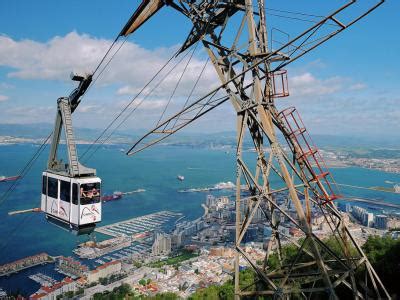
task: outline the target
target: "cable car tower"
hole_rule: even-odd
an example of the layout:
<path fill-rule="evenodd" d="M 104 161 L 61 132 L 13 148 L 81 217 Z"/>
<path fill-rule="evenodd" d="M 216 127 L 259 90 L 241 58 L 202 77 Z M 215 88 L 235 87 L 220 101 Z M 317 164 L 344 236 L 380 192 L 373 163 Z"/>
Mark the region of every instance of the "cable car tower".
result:
<path fill-rule="evenodd" d="M 84 94 L 92 81 L 92 75 L 82 76 L 71 74 L 71 80 L 79 82 L 79 86 L 67 97 L 62 97 L 57 100 L 57 110 L 50 151 L 47 168 L 43 173 L 41 204 L 41 210 L 46 213 L 46 219 L 50 222 L 58 226 L 73 232 L 77 234 L 90 233 L 94 230 L 96 223 L 101 221 L 101 207 L 100 190 L 101 180 L 96 175 L 96 170 L 86 167 L 79 163 L 75 140 L 73 135 L 72 118 L 72 114 L 78 106 L 81 98 Z M 64 128 L 66 146 L 66 150 L 68 158 L 68 163 L 64 163 L 62 160 L 57 158 L 62 128 Z"/>
<path fill-rule="evenodd" d="M 181 53 L 197 42 L 202 43 L 221 81 L 221 85 L 160 124 L 135 143 L 127 155 L 132 155 L 165 139 L 216 107 L 229 100 L 237 114 L 236 180 L 235 298 L 246 297 L 269 296 L 275 299 L 288 299 L 296 296 L 308 299 L 333 299 L 342 298 L 369 299 L 390 298 L 381 281 L 347 227 L 344 218 L 337 209 L 333 201 L 339 197 L 330 174 L 324 163 L 318 150 L 312 142 L 296 109 L 290 108 L 279 112 L 276 106 L 277 99 L 288 96 L 289 92 L 285 66 L 309 52 L 352 25 L 380 6 L 384 1 L 377 1 L 369 7 L 365 2 L 350 1 L 327 16 L 322 17 L 301 34 L 273 49 L 267 31 L 264 0 L 144 0 L 124 28 L 121 35 L 127 36 L 136 30 L 162 7 L 168 5 L 181 13 L 193 22 L 193 28 L 182 47 Z M 259 264 L 246 252 L 243 241 L 253 219 L 260 214 L 272 232 L 264 260 Z M 318 236 L 313 227 L 316 215 L 327 223 L 330 238 L 336 242 L 337 247 Z M 245 263 L 254 271 L 256 280 L 248 286 L 242 286 L 238 267 Z M 245 134 L 249 135 L 254 145 L 255 157 L 243 157 L 243 144 Z M 293 239 L 282 227 L 283 219 L 300 233 L 301 238 Z M 288 257 L 282 243 L 290 243 L 295 249 L 295 255 Z M 248 192 L 246 196 L 242 196 L 241 189 L 244 184 Z M 218 91 L 225 91 L 226 96 L 216 97 Z"/>

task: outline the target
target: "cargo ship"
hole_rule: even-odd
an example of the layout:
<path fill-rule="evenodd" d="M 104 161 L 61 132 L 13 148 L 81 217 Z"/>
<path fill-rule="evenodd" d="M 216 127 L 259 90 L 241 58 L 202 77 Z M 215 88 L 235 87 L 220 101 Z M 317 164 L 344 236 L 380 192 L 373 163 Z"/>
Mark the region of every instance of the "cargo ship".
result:
<path fill-rule="evenodd" d="M 20 176 L 18 175 L 16 176 L 7 177 L 5 176 L 0 176 L 0 182 L 3 182 L 14 181 L 20 178 Z"/>
<path fill-rule="evenodd" d="M 122 192 L 117 191 L 115 192 L 111 195 L 103 195 L 101 198 L 102 202 L 105 202 L 117 200 L 122 198 L 123 194 Z"/>

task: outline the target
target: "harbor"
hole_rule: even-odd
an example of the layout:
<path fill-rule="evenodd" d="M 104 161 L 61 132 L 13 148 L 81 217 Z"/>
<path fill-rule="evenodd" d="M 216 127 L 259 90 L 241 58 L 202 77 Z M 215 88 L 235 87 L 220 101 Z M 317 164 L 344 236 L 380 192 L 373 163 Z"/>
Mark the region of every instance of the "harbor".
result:
<path fill-rule="evenodd" d="M 106 235 L 114 237 L 127 236 L 132 236 L 138 238 L 143 234 L 147 232 L 152 232 L 163 227 L 173 220 L 182 216 L 182 213 L 178 213 L 169 211 L 161 211 L 156 213 L 146 215 L 130 219 L 112 224 L 100 227 L 95 229 L 95 231 Z"/>
<path fill-rule="evenodd" d="M 121 260 L 141 256 L 151 251 L 151 243 L 148 241 L 152 239 L 154 231 L 162 230 L 169 226 L 175 225 L 175 221 L 182 218 L 184 214 L 168 211 L 162 211 L 155 213 L 146 215 L 111 224 L 97 228 L 95 231 L 111 237 L 103 241 L 97 243 L 90 241 L 81 244 L 73 251 L 79 258 L 93 260 L 92 265 L 100 265 L 115 260 Z"/>
<path fill-rule="evenodd" d="M 4 276 L 24 270 L 38 265 L 42 265 L 51 262 L 53 262 L 54 258 L 53 258 L 46 253 L 42 253 L 35 255 L 24 258 L 10 263 L 5 264 L 0 266 L 0 276 Z"/>
<path fill-rule="evenodd" d="M 38 283 L 42 286 L 52 286 L 57 283 L 57 280 L 54 279 L 46 275 L 41 273 L 37 273 L 37 274 L 30 275 L 29 278 L 34 281 Z"/>

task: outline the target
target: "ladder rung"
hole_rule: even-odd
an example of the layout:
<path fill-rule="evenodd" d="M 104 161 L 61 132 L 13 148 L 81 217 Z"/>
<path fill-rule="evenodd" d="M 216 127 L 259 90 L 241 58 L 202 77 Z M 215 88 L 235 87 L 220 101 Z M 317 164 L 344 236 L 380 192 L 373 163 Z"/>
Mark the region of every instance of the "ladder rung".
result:
<path fill-rule="evenodd" d="M 289 107 L 289 108 L 283 110 L 278 114 L 281 114 L 285 116 L 287 116 L 291 114 L 295 111 L 297 110 L 293 107 Z"/>
<path fill-rule="evenodd" d="M 328 175 L 329 175 L 329 172 L 327 171 L 325 172 L 324 172 L 315 176 L 315 179 L 319 179 L 324 178 Z"/>
<path fill-rule="evenodd" d="M 290 133 L 291 136 L 296 136 L 304 133 L 305 131 L 306 133 L 306 128 L 302 127 L 304 128 L 300 128 Z"/>
<path fill-rule="evenodd" d="M 304 153 L 299 156 L 303 158 L 305 157 L 316 154 L 318 151 L 318 149 L 312 149 L 306 152 L 302 152 Z"/>

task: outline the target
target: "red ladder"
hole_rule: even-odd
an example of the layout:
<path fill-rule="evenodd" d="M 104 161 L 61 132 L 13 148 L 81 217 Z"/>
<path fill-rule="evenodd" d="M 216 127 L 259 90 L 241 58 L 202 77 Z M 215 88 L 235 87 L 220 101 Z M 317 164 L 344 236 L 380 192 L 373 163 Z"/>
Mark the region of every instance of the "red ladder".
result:
<path fill-rule="evenodd" d="M 271 96 L 274 98 L 280 98 L 289 96 L 289 91 L 287 75 L 287 70 L 282 69 L 277 71 L 271 72 L 270 71 L 269 76 L 271 80 Z"/>
<path fill-rule="evenodd" d="M 289 144 L 291 149 L 296 155 L 297 160 L 304 163 L 303 172 L 306 167 L 310 175 L 311 179 L 308 180 L 310 184 L 315 183 L 315 185 L 318 189 L 319 193 L 318 198 L 325 204 L 341 197 L 333 190 L 338 190 L 337 186 L 324 161 L 318 149 L 315 145 L 306 129 L 298 111 L 294 107 L 290 107 L 278 113 L 286 128 L 286 139 L 290 139 Z"/>

